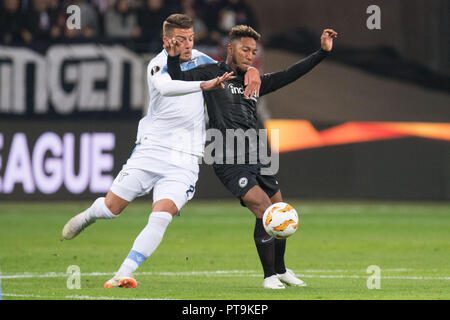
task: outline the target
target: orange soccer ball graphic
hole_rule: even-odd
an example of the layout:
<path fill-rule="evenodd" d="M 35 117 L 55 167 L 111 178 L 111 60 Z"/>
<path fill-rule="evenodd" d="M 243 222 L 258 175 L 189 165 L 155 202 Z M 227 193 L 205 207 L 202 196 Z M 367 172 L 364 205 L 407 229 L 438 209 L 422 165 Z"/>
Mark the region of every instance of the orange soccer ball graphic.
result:
<path fill-rule="evenodd" d="M 263 216 L 263 224 L 265 229 L 268 234 L 275 238 L 280 239 L 284 239 L 290 236 L 295 233 L 298 228 L 299 224 L 299 220 L 297 212 L 292 206 L 283 202 L 279 202 L 281 203 L 276 203 L 267 208 Z"/>

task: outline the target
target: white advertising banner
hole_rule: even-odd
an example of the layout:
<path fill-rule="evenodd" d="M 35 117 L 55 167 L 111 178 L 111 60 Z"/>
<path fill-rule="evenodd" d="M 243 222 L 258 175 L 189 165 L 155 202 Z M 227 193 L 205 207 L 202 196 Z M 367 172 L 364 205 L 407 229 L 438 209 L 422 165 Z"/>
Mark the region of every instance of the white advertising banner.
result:
<path fill-rule="evenodd" d="M 34 116 L 51 114 L 56 116 L 87 115 L 93 112 L 115 113 L 119 115 L 137 113 L 142 113 L 145 97 L 145 67 L 143 59 L 131 50 L 119 45 L 109 46 L 94 44 L 74 44 L 70 45 L 55 45 L 48 48 L 45 54 L 38 53 L 29 48 L 0 46 L 0 115 Z"/>

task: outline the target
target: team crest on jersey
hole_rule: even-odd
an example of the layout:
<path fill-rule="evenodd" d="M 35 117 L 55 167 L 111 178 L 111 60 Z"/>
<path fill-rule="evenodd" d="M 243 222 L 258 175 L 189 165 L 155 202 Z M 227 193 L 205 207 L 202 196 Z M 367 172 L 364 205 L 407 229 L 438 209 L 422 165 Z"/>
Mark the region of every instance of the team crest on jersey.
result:
<path fill-rule="evenodd" d="M 129 173 L 125 172 L 122 171 L 119 176 L 118 181 L 119 182 L 121 182 L 125 177 L 129 175 Z"/>
<path fill-rule="evenodd" d="M 242 188 L 246 187 L 248 183 L 248 179 L 245 177 L 241 177 L 243 178 L 240 178 L 239 182 L 239 186 Z"/>
<path fill-rule="evenodd" d="M 158 66 L 156 66 L 151 69 L 151 74 L 152 76 L 158 72 L 158 70 L 159 72 L 161 68 Z"/>

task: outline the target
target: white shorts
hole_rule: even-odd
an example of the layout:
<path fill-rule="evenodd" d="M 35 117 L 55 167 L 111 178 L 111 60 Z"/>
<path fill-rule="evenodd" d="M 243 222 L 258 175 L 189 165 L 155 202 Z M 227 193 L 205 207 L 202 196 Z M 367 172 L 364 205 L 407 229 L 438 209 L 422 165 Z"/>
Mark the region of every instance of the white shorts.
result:
<path fill-rule="evenodd" d="M 193 198 L 199 170 L 198 157 L 163 147 L 155 146 L 143 146 L 141 145 L 136 147 L 132 154 L 115 179 L 110 190 L 121 198 L 130 202 L 136 198 L 148 194 L 153 188 L 153 202 L 163 199 L 171 199 L 179 210 L 190 200 Z"/>

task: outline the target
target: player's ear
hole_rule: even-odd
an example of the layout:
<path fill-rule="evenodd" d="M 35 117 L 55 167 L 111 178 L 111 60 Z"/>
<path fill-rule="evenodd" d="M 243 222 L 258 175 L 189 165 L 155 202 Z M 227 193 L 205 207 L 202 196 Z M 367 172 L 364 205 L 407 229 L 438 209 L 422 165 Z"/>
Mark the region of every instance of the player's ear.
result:
<path fill-rule="evenodd" d="M 166 48 L 168 44 L 168 37 L 167 37 L 163 35 L 162 37 L 163 45 L 164 43 L 164 48 Z"/>
<path fill-rule="evenodd" d="M 227 55 L 232 56 L 233 54 L 233 47 L 231 43 L 230 42 L 227 46 Z"/>

